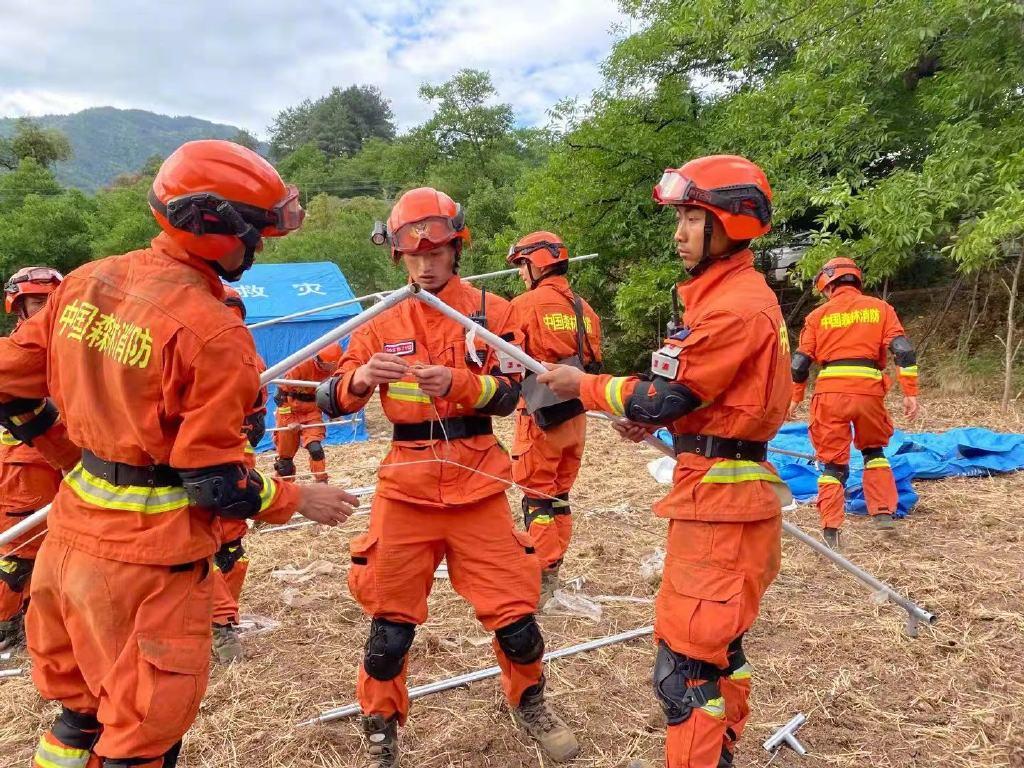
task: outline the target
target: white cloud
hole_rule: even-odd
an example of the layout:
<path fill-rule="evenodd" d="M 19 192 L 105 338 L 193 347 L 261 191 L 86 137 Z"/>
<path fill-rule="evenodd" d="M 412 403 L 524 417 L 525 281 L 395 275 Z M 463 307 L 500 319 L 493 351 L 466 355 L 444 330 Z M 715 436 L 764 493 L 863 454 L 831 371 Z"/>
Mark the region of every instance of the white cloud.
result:
<path fill-rule="evenodd" d="M 99 104 L 142 108 L 172 114 L 188 114 L 243 126 L 262 135 L 278 110 L 324 94 L 334 85 L 377 84 L 391 100 L 401 128 L 423 121 L 430 109 L 416 95 L 421 82 L 442 82 L 463 67 L 491 70 L 503 100 L 512 103 L 521 122 L 545 123 L 544 111 L 562 97 L 587 96 L 600 82 L 598 66 L 612 45 L 611 26 L 622 19 L 615 0 L 414 0 L 313 0 L 292 4 L 260 0 L 234 4 L 184 0 L 162 5 L 115 0 L 68 0 L 46 4 L 31 0 L 8 0 L 0 36 L 0 115 L 74 111 Z"/>

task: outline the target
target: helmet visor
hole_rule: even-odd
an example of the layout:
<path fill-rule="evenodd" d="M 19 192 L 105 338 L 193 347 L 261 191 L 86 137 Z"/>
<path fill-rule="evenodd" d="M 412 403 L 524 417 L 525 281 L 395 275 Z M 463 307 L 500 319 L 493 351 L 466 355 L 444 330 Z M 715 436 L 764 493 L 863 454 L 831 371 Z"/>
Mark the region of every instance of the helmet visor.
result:
<path fill-rule="evenodd" d="M 298 187 L 288 184 L 285 198 L 272 209 L 273 226 L 277 229 L 285 232 L 289 232 L 299 229 L 303 222 L 306 213 L 300 203 Z"/>
<path fill-rule="evenodd" d="M 507 257 L 508 261 L 513 264 L 530 256 L 538 251 L 543 250 L 549 251 L 552 257 L 557 260 L 559 256 L 560 250 L 564 247 L 562 243 L 539 242 L 526 245 L 518 246 L 514 245 L 510 247 Z"/>
<path fill-rule="evenodd" d="M 404 225 L 396 230 L 392 235 L 392 245 L 395 250 L 401 252 L 415 252 L 421 249 L 424 242 L 436 246 L 441 246 L 453 240 L 457 233 L 451 218 L 434 216 Z"/>
<path fill-rule="evenodd" d="M 23 271 L 23 272 L 11 277 L 6 286 L 6 292 L 13 295 L 18 294 L 21 290 L 21 286 L 28 283 L 43 284 L 52 284 L 56 285 L 62 283 L 63 277 L 58 271 L 51 268 L 43 267 L 35 267 Z"/>
<path fill-rule="evenodd" d="M 771 205 L 761 190 L 755 186 L 744 185 L 713 190 L 704 189 L 674 169 L 667 169 L 653 190 L 652 198 L 661 205 L 705 205 L 731 214 L 751 216 L 766 225 L 771 219 Z"/>

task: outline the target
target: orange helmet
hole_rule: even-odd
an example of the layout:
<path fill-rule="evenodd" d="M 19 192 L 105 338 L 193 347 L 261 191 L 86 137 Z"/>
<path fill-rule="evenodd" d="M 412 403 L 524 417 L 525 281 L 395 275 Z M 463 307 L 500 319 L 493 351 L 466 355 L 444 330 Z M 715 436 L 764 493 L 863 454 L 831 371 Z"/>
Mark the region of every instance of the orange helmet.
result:
<path fill-rule="evenodd" d="M 527 261 L 534 267 L 540 269 L 557 264 L 567 262 L 569 257 L 568 250 L 559 236 L 547 231 L 538 231 L 527 235 L 521 239 L 508 250 L 507 260 L 509 264 L 516 265 L 522 261 Z"/>
<path fill-rule="evenodd" d="M 149 193 L 149 204 L 160 227 L 186 250 L 210 262 L 225 279 L 235 281 L 251 266 L 262 237 L 280 237 L 300 227 L 304 217 L 297 188 L 286 184 L 271 164 L 255 152 L 232 142 L 220 140 L 200 140 L 185 143 L 169 156 L 160 167 Z M 236 246 L 239 238 L 247 248 L 242 268 L 226 275 L 216 261 Z"/>
<path fill-rule="evenodd" d="M 654 200 L 663 205 L 700 207 L 712 213 L 721 223 L 728 237 L 736 241 L 748 240 L 764 235 L 771 230 L 772 191 L 766 176 L 758 166 L 745 158 L 733 155 L 714 155 L 695 159 L 676 169 L 667 169 L 653 191 Z"/>
<path fill-rule="evenodd" d="M 854 277 L 858 285 L 863 283 L 862 271 L 852 259 L 845 257 L 837 257 L 830 260 L 824 265 L 815 278 L 815 288 L 817 292 L 823 294 L 827 288 L 844 278 Z"/>
<path fill-rule="evenodd" d="M 456 240 L 458 250 L 470 243 L 470 233 L 465 224 L 465 214 L 461 206 L 453 201 L 447 194 L 430 187 L 421 187 L 409 191 L 402 195 L 393 208 L 387 220 L 386 239 L 391 245 L 392 256 L 396 259 L 403 253 L 413 253 L 432 249 Z"/>
<path fill-rule="evenodd" d="M 23 305 L 22 297 L 29 295 L 49 296 L 63 280 L 62 274 L 54 269 L 46 267 L 25 267 L 14 274 L 7 282 L 5 288 L 5 309 L 8 314 L 15 313 L 21 314 Z"/>
<path fill-rule="evenodd" d="M 342 355 L 342 351 L 339 343 L 334 343 L 320 350 L 314 358 L 314 362 L 320 370 L 327 372 L 333 372 L 337 367 L 340 362 Z"/>
<path fill-rule="evenodd" d="M 224 296 L 223 303 L 236 312 L 242 322 L 246 321 L 247 310 L 241 296 L 237 290 L 230 286 L 224 285 Z"/>

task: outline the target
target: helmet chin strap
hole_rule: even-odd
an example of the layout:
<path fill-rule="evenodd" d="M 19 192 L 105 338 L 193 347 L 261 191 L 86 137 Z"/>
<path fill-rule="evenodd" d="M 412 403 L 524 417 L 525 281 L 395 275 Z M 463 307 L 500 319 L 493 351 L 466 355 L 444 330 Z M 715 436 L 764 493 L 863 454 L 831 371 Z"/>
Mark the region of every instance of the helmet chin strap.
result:
<path fill-rule="evenodd" d="M 253 266 L 257 249 L 263 240 L 260 232 L 242 218 L 235 208 L 228 202 L 224 201 L 217 206 L 216 213 L 222 220 L 234 229 L 235 236 L 239 238 L 245 247 L 245 252 L 240 266 L 233 270 L 228 271 L 217 261 L 209 262 L 218 275 L 229 282 L 235 282 L 241 279 L 242 275 Z"/>
<path fill-rule="evenodd" d="M 713 233 L 713 221 L 712 214 L 706 209 L 704 209 L 704 229 L 703 248 L 700 261 L 692 267 L 687 269 L 688 274 L 692 277 L 696 277 L 703 273 L 710 265 L 713 260 L 710 255 L 711 251 L 711 244 Z"/>

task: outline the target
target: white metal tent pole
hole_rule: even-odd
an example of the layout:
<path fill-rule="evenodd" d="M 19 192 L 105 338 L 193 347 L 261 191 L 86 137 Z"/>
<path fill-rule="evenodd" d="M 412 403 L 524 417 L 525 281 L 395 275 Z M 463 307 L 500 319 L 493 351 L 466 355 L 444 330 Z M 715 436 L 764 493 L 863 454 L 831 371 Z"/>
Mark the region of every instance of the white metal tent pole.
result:
<path fill-rule="evenodd" d="M 568 647 L 545 653 L 543 658 L 545 662 L 635 639 L 653 634 L 654 626 L 647 626 L 614 635 L 584 642 Z M 498 676 L 501 672 L 500 667 L 494 666 L 410 689 L 408 694 L 410 701 L 482 680 Z M 329 710 L 312 719 L 299 723 L 300 727 L 326 723 L 361 714 L 360 704 L 352 704 L 347 706 Z"/>
<path fill-rule="evenodd" d="M 361 302 L 366 300 L 375 299 L 381 300 L 391 292 L 384 291 L 328 304 L 266 320 L 251 324 L 246 327 L 252 330 L 276 324 Z M 463 277 L 464 281 L 470 282 L 514 274 L 519 270 L 515 268 Z M 569 258 L 569 262 L 585 261 L 595 258 L 599 255 L 594 253 Z"/>
<path fill-rule="evenodd" d="M 30 531 L 45 521 L 52 505 L 48 504 L 18 523 L 0 534 L 0 546 L 4 545 Z"/>

